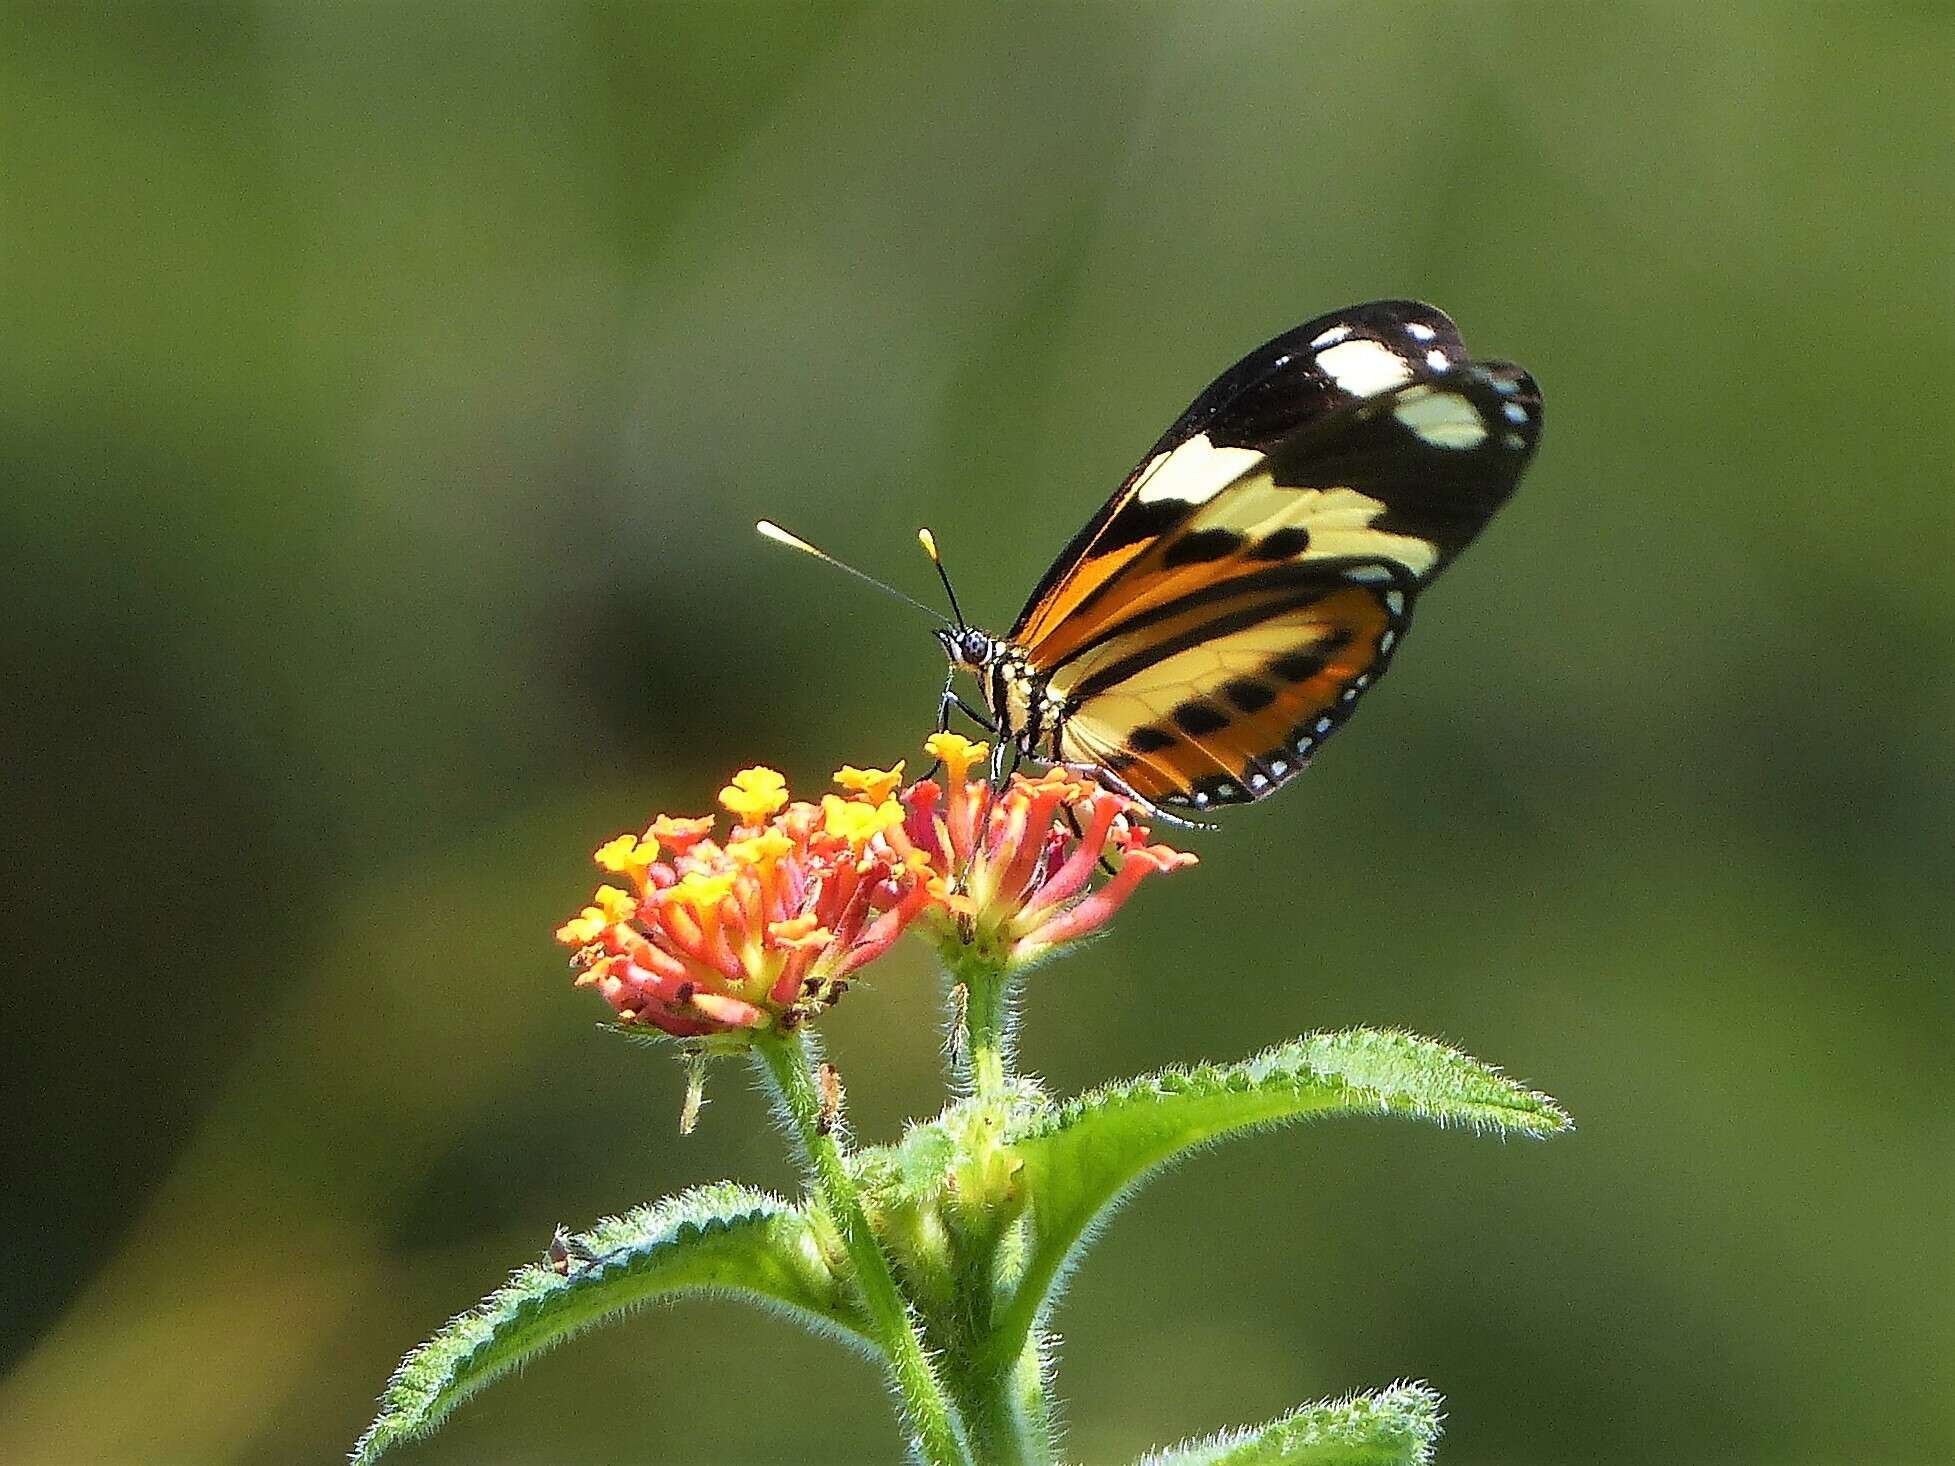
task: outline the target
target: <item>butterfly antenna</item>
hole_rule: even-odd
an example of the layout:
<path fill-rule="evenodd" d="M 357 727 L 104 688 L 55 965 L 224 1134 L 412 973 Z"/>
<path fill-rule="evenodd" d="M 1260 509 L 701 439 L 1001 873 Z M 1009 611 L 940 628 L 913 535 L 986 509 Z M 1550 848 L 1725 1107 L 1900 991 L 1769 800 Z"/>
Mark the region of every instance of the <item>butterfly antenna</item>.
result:
<path fill-rule="evenodd" d="M 943 564 L 933 533 L 927 528 L 918 528 L 918 539 L 937 571 L 960 629 L 967 627 L 967 623 L 959 605 L 951 581 Z"/>
<path fill-rule="evenodd" d="M 941 613 L 874 577 L 821 550 L 805 540 L 787 531 L 771 521 L 763 519 L 756 522 L 756 529 L 762 536 L 814 557 L 881 590 L 886 594 L 918 609 L 935 620 L 949 622 Z"/>

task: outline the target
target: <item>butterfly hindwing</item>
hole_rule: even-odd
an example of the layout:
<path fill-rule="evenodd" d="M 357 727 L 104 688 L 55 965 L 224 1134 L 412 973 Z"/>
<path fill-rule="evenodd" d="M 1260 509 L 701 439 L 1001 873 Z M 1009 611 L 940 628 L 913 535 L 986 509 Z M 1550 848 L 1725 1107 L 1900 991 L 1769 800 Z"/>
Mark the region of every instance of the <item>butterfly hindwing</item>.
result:
<path fill-rule="evenodd" d="M 1069 697 L 1075 699 L 1062 735 L 1061 757 L 1103 765 L 1146 799 L 1206 807 L 1260 799 L 1303 770 L 1317 746 L 1346 718 L 1360 693 L 1381 674 L 1409 620 L 1410 602 L 1401 590 L 1322 581 L 1293 573 L 1286 583 L 1272 578 L 1218 598 L 1181 635 L 1161 641 L 1159 657 L 1138 650 L 1086 664 Z"/>

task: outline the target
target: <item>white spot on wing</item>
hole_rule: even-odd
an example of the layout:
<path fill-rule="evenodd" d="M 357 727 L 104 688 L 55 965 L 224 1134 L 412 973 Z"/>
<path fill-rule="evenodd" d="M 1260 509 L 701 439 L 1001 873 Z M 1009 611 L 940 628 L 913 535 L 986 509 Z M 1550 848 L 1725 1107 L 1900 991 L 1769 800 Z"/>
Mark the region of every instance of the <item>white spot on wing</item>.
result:
<path fill-rule="evenodd" d="M 1384 598 L 1386 606 L 1393 616 L 1402 616 L 1405 606 L 1405 598 L 1402 592 L 1395 590 L 1386 593 Z"/>
<path fill-rule="evenodd" d="M 1416 339 L 1423 341 L 1428 341 L 1435 339 L 1436 333 L 1433 328 L 1422 323 L 1412 322 L 1407 324 L 1406 330 Z"/>
<path fill-rule="evenodd" d="M 1273 760 L 1270 766 L 1273 775 L 1278 778 L 1282 777 L 1289 771 L 1289 765 L 1284 760 Z"/>
<path fill-rule="evenodd" d="M 1436 372 L 1443 372 L 1448 370 L 1450 366 L 1450 361 L 1443 350 L 1435 348 L 1426 353 L 1425 359 L 1429 368 Z"/>
<path fill-rule="evenodd" d="M 1336 326 L 1325 331 L 1313 339 L 1309 344 L 1314 348 L 1325 348 L 1343 340 L 1350 336 L 1351 328 L 1347 326 Z"/>
<path fill-rule="evenodd" d="M 1518 424 L 1524 424 L 1528 419 L 1528 414 L 1523 406 L 1514 402 L 1510 402 L 1503 405 L 1503 413 L 1509 421 Z"/>
<path fill-rule="evenodd" d="M 1399 355 L 1378 342 L 1360 339 L 1343 342 L 1320 352 L 1317 363 L 1333 377 L 1339 387 L 1355 396 L 1371 397 L 1411 379 L 1412 369 Z"/>
<path fill-rule="evenodd" d="M 1388 629 L 1381 635 L 1378 645 L 1378 649 L 1381 654 L 1388 652 L 1396 640 L 1397 635 L 1395 631 Z"/>
<path fill-rule="evenodd" d="M 1482 415 L 1469 399 L 1456 392 L 1435 391 L 1401 402 L 1394 410 L 1394 416 L 1424 441 L 1433 446 L 1457 450 L 1476 447 L 1487 439 L 1489 432 Z"/>
<path fill-rule="evenodd" d="M 1142 475 L 1136 497 L 1141 504 L 1172 500 L 1194 507 L 1204 504 L 1263 460 L 1263 455 L 1255 449 L 1215 446 L 1205 434 L 1198 434 L 1169 452 L 1154 459 Z"/>

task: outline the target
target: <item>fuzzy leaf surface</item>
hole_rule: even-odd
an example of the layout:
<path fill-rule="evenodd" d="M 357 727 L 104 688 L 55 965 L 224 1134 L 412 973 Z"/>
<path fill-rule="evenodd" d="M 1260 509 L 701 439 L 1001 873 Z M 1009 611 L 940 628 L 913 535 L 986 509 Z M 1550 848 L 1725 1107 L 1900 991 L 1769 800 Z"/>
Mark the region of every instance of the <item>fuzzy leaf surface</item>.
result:
<path fill-rule="evenodd" d="M 407 1355 L 382 1393 L 380 1413 L 351 1453 L 355 1466 L 376 1460 L 393 1445 L 431 1432 L 455 1405 L 486 1384 L 587 1327 L 648 1303 L 702 1294 L 738 1297 L 773 1308 L 868 1352 L 867 1324 L 826 1262 L 805 1209 L 772 1195 L 728 1183 L 694 1189 L 601 1223 L 572 1240 L 568 1275 L 537 1263 L 520 1268 L 504 1285 Z"/>
<path fill-rule="evenodd" d="M 1441 1396 L 1422 1384 L 1399 1384 L 1379 1392 L 1308 1405 L 1264 1425 L 1225 1432 L 1146 1455 L 1136 1466 L 1423 1466 L 1430 1458 L 1440 1430 Z"/>
<path fill-rule="evenodd" d="M 1570 1119 L 1553 1101 L 1504 1077 L 1496 1069 L 1442 1044 L 1398 1031 L 1360 1029 L 1301 1037 L 1238 1063 L 1167 1070 L 1100 1088 L 1035 1113 L 1014 1127 L 1006 1142 L 1019 1161 L 1034 1223 L 1033 1252 L 992 1346 L 994 1363 L 1014 1358 L 1084 1236 L 1102 1212 L 1164 1162 L 1236 1134 L 1328 1114 L 1388 1114 L 1487 1132 L 1543 1136 L 1570 1128 Z"/>

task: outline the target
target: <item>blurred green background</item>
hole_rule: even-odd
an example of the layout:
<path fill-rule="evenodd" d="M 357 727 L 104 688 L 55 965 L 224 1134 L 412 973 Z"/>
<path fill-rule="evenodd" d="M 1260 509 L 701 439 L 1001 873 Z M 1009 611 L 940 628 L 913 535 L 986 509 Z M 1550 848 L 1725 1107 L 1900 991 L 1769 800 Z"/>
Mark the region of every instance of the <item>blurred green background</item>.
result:
<path fill-rule="evenodd" d="M 1944 7 L 1037 5 L 705 5 L 10 7 L 0 25 L 0 612 L 12 979 L 4 1036 L 9 1267 L 0 1276 L 0 1460 L 218 1463 L 334 1459 L 401 1352 L 569 1225 L 720 1174 L 789 1189 L 794 1178 L 747 1082 L 723 1072 L 696 1137 L 676 1137 L 677 1067 L 601 1036 L 549 933 L 590 889 L 589 848 L 659 809 L 699 810 L 730 768 L 765 760 L 810 787 L 835 766 L 910 754 L 929 721 L 942 661 L 921 620 L 752 536 L 765 513 L 929 597 L 913 527 L 933 525 L 974 614 L 1000 627 L 1051 556 L 1196 389 L 1265 336 L 1351 300 L 1404 293 L 1442 304 L 1479 352 L 1526 362 L 1547 393 L 1546 446 L 1515 502 L 1436 594 L 1391 681 L 1299 787 L 1200 841 L 1202 871 L 1150 890 L 1102 944 L 1040 975 L 1028 1000 L 1025 1059 L 1057 1089 L 1349 1022 L 1395 1023 L 1452 1040 L 1561 1098 L 1583 1128 L 1545 1147 L 1356 1122 L 1256 1139 L 1162 1179 L 1118 1217 L 1058 1316 L 1072 1458 L 1094 1464 L 1344 1390 L 1422 1376 L 1449 1396 L 1448 1466 L 1955 1461 L 1951 758 L 1955 25 Z M 585 1337 L 469 1405 L 413 1462 L 801 1461 L 893 1458 L 898 1440 L 869 1367 L 756 1313 L 697 1303 Z M 937 1102 L 934 978 L 917 943 L 826 1024 L 862 1134 L 883 1138 Z"/>

